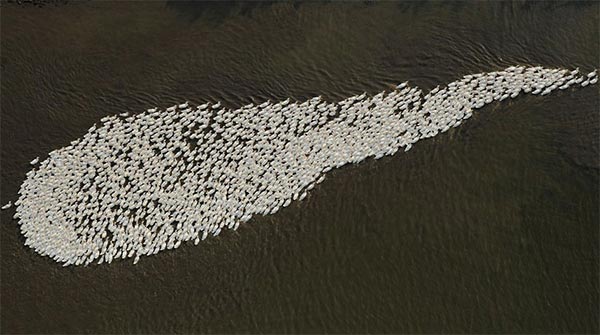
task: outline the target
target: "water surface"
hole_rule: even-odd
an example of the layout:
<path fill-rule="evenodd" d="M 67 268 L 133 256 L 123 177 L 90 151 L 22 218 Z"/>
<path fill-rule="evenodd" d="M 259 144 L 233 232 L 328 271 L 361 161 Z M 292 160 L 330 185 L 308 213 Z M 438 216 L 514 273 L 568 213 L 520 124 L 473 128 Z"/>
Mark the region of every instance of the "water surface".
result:
<path fill-rule="evenodd" d="M 196 246 L 188 245 L 144 259 L 134 267 L 130 261 L 67 269 L 25 247 L 11 210 L 1 212 L 1 329 L 2 333 L 243 332 L 484 332 L 521 333 L 598 332 L 599 176 L 600 160 L 599 91 L 598 86 L 557 92 L 545 97 L 524 96 L 485 107 L 458 128 L 415 145 L 411 152 L 334 170 L 307 198 L 269 217 L 256 217 L 236 231 L 227 231 Z M 188 100 L 194 103 L 222 100 L 227 106 L 291 97 L 300 100 L 321 94 L 331 102 L 365 91 L 373 94 L 405 80 L 426 90 L 469 73 L 499 70 L 514 64 L 591 69 L 600 67 L 600 6 L 597 2 L 389 3 L 283 3 L 101 2 L 89 1 L 39 7 L 2 3 L 1 102 L 1 203 L 13 200 L 31 159 L 68 144 L 105 115 L 141 111 L 156 105 L 165 107 Z"/>

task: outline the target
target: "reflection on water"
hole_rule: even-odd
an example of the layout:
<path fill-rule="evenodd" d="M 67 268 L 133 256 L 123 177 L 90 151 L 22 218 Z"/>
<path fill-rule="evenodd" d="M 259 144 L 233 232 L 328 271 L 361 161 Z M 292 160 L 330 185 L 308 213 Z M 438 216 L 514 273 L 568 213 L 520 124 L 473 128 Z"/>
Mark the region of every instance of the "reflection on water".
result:
<path fill-rule="evenodd" d="M 484 108 L 462 126 L 434 139 L 420 142 L 410 152 L 335 170 L 307 199 L 272 216 L 256 218 L 235 232 L 228 231 L 214 239 L 154 256 L 133 267 L 128 262 L 67 270 L 25 248 L 9 211 L 2 212 L 1 328 L 3 332 L 269 332 L 563 332 L 598 332 L 598 239 L 599 95 L 596 87 L 541 97 L 525 97 Z M 332 101 L 364 91 L 375 93 L 405 80 L 426 90 L 467 73 L 495 70 L 514 64 L 590 69 L 599 67 L 599 4 L 594 2 L 404 3 L 295 3 L 209 5 L 201 10 L 170 3 L 88 2 L 41 8 L 2 4 L 2 43 L 1 204 L 13 199 L 31 160 L 76 139 L 102 116 L 126 111 L 134 112 L 187 100 L 195 103 L 222 100 L 230 107 L 261 100 L 301 99 L 320 94 Z"/>

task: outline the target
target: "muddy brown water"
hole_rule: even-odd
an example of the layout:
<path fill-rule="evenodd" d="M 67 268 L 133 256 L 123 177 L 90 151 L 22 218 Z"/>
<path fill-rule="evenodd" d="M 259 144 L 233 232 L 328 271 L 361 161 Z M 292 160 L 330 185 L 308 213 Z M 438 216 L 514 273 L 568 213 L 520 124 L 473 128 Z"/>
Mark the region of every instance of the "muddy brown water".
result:
<path fill-rule="evenodd" d="M 527 96 L 486 106 L 458 128 L 416 144 L 411 151 L 334 170 L 307 198 L 271 216 L 254 218 L 236 231 L 227 231 L 196 246 L 188 245 L 141 260 L 135 267 L 130 260 L 94 266 L 66 268 L 24 246 L 12 209 L 1 213 L 1 282 L 0 329 L 2 333 L 313 333 L 332 332 L 365 333 L 597 333 L 599 329 L 599 90 L 597 86 L 556 92 L 546 97 Z M 231 108 L 253 101 L 308 98 L 319 94 L 332 101 L 365 91 L 373 94 L 406 80 L 426 91 L 468 73 L 497 70 L 515 64 L 591 69 L 600 67 L 599 2 L 352 2 L 223 3 L 87 1 L 36 6 L 1 3 L 1 204 L 14 200 L 31 160 L 70 143 L 103 116 L 189 101 L 196 103 L 221 100 Z"/>

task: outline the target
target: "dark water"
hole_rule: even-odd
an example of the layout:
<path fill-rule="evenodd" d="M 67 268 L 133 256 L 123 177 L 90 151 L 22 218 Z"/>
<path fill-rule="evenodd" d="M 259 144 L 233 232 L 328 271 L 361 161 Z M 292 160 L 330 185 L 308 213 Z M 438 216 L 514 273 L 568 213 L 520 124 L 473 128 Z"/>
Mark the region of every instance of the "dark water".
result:
<path fill-rule="evenodd" d="M 597 333 L 599 329 L 599 172 L 600 138 L 599 89 L 595 86 L 538 97 L 528 96 L 486 106 L 460 127 L 416 145 L 410 152 L 335 170 L 304 200 L 268 217 L 256 217 L 235 232 L 227 231 L 196 246 L 188 245 L 141 260 L 136 267 L 130 261 L 98 266 L 65 268 L 25 247 L 11 210 L 1 213 L 1 333 L 245 332 L 504 333 Z M 590 69 L 600 67 L 600 2 L 547 2 L 235 3 L 91 2 L 36 6 L 1 3 L 1 204 L 14 199 L 30 160 L 69 143 L 105 115 L 183 102 L 223 101 L 231 107 L 266 99 L 305 98 L 320 94 L 333 101 L 365 90 L 374 94 L 406 79 L 426 90 L 471 72 L 491 71 L 517 64 Z"/>

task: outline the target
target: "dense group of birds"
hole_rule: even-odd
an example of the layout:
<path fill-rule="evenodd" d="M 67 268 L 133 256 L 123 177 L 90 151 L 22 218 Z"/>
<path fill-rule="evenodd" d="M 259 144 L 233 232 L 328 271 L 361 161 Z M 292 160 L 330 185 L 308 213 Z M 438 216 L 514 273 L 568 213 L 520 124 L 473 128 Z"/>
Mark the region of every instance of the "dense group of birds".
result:
<path fill-rule="evenodd" d="M 369 96 L 365 93 L 334 103 L 323 101 L 319 96 L 303 102 L 281 101 L 247 105 L 235 110 L 222 107 L 220 103 L 192 106 L 187 102 L 164 109 L 153 108 L 135 115 L 124 113 L 103 118 L 84 135 L 67 146 L 51 152 L 41 163 L 38 158 L 30 162 L 37 167 L 28 172 L 21 186 L 14 216 L 18 221 L 27 246 L 66 265 L 86 265 L 92 262 L 109 263 L 117 259 L 134 258 L 134 265 L 143 256 L 179 247 L 182 242 L 192 241 L 196 244 L 210 235 L 217 235 L 225 228 L 235 229 L 254 215 L 267 215 L 304 198 L 329 170 L 372 157 L 377 159 L 401 150 L 408 151 L 417 140 L 431 137 L 457 126 L 472 115 L 473 110 L 492 102 L 516 97 L 520 93 L 545 95 L 557 89 L 595 84 L 598 80 L 596 71 L 581 76 L 577 70 L 514 66 L 501 71 L 468 75 L 442 88 L 436 87 L 423 97 L 421 89 L 402 83 L 393 90 Z"/>

